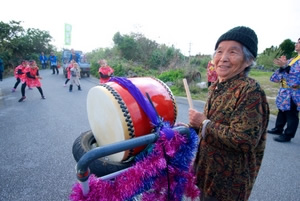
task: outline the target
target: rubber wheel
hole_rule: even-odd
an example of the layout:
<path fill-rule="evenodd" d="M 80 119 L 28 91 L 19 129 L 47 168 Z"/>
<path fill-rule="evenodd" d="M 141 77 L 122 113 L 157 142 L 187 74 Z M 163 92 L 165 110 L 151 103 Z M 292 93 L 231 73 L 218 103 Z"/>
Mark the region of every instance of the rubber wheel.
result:
<path fill-rule="evenodd" d="M 98 177 L 100 177 L 129 167 L 134 163 L 132 162 L 122 162 L 108 161 L 110 160 L 104 157 L 96 160 L 92 162 L 89 166 L 89 168 L 92 174 L 94 174 Z M 77 163 L 83 155 L 94 148 L 97 147 L 97 144 L 92 132 L 93 131 L 87 131 L 83 133 L 73 142 L 72 152 L 74 159 L 75 159 Z"/>

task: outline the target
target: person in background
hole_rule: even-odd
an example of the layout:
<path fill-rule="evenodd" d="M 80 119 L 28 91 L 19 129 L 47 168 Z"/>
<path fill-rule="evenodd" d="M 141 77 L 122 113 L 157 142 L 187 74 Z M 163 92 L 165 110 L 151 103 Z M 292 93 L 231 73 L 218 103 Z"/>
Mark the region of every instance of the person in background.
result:
<path fill-rule="evenodd" d="M 70 54 L 69 62 L 71 62 L 73 60 L 77 63 L 81 62 L 80 61 L 80 54 L 76 53 L 74 49 L 71 49 L 71 56 Z"/>
<path fill-rule="evenodd" d="M 99 72 L 100 80 L 100 84 L 108 82 L 111 76 L 113 76 L 114 71 L 111 67 L 107 65 L 107 61 L 103 59 L 98 62 L 100 65 L 98 72 Z"/>
<path fill-rule="evenodd" d="M 29 67 L 25 69 L 25 77 L 24 81 L 25 81 L 22 85 L 21 90 L 22 96 L 20 100 L 19 98 L 19 102 L 21 102 L 25 100 L 26 98 L 25 94 L 25 90 L 26 86 L 31 87 L 35 87 L 39 90 L 42 99 L 45 99 L 42 88 L 41 89 L 41 84 L 40 79 L 42 79 L 43 78 L 39 76 L 39 69 L 35 61 L 33 60 L 32 59 L 29 63 Z"/>
<path fill-rule="evenodd" d="M 4 80 L 3 79 L 3 77 L 4 67 L 3 60 L 0 58 L 0 81 Z"/>
<path fill-rule="evenodd" d="M 41 55 L 39 57 L 40 62 L 42 66 L 42 69 L 46 69 L 47 67 L 47 62 L 48 58 L 44 55 L 44 52 L 41 52 Z"/>
<path fill-rule="evenodd" d="M 12 92 L 15 92 L 17 87 L 18 87 L 19 83 L 22 82 L 22 83 L 25 82 L 25 73 L 24 73 L 26 68 L 30 66 L 29 65 L 28 61 L 24 60 L 23 60 L 20 65 L 17 66 L 14 71 L 14 75 L 16 79 L 16 82 L 13 88 L 12 87 Z"/>
<path fill-rule="evenodd" d="M 58 76 L 59 73 L 58 67 L 57 64 L 58 66 L 57 59 L 57 58 L 54 54 L 54 52 L 51 52 L 49 58 L 51 69 L 52 67 L 53 73 L 51 74 L 55 74 L 55 70 Z"/>
<path fill-rule="evenodd" d="M 266 136 L 269 117 L 269 107 L 265 93 L 258 82 L 248 76 L 249 71 L 255 63 L 258 41 L 256 33 L 248 27 L 238 26 L 228 31 L 219 37 L 216 43 L 213 58 L 214 63 L 218 77 L 218 80 L 210 86 L 209 90 L 208 99 L 205 104 L 204 113 L 191 108 L 189 110 L 189 126 L 194 128 L 199 132 L 200 140 L 198 150 L 194 164 L 197 181 L 197 185 L 201 192 L 200 200 L 219 201 L 235 201 L 248 200 L 260 168 L 262 163 L 266 142 Z"/>
<path fill-rule="evenodd" d="M 280 136 L 274 138 L 275 141 L 280 142 L 290 142 L 295 135 L 299 124 L 300 98 L 300 37 L 295 45 L 295 50 L 298 54 L 298 56 L 289 60 L 286 59 L 286 56 L 282 56 L 279 58 L 274 60 L 274 64 L 278 65 L 280 67 L 273 74 L 269 80 L 276 83 L 281 83 L 276 100 L 276 104 L 279 110 L 277 116 L 275 124 L 275 128 L 268 130 L 268 133 L 278 135 Z M 284 128 L 286 124 L 286 128 Z"/>
<path fill-rule="evenodd" d="M 64 87 L 66 87 L 68 82 L 69 82 L 71 75 L 71 69 L 73 66 L 73 65 L 75 62 L 76 61 L 72 60 L 71 61 L 67 67 L 66 68 L 67 74 L 67 78 L 64 84 Z"/>
<path fill-rule="evenodd" d="M 79 81 L 80 77 L 80 69 L 78 63 L 74 62 L 73 65 L 72 69 L 71 67 L 70 70 L 71 73 L 70 80 L 69 92 L 72 92 L 73 86 L 73 84 L 77 85 L 79 91 L 81 91 L 80 80 Z"/>
<path fill-rule="evenodd" d="M 217 75 L 214 65 L 213 60 L 212 60 L 208 62 L 207 69 L 207 74 L 208 86 L 209 88 L 211 84 L 217 80 Z"/>

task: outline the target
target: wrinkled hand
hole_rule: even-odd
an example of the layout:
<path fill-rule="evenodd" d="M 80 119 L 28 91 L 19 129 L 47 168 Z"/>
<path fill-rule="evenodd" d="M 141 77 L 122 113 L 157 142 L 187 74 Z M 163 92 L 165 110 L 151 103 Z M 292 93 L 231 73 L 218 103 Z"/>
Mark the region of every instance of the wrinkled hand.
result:
<path fill-rule="evenodd" d="M 192 109 L 190 107 L 189 112 L 189 125 L 194 128 L 199 128 L 202 122 L 206 119 L 208 118 L 202 113 L 197 111 L 198 110 Z"/>

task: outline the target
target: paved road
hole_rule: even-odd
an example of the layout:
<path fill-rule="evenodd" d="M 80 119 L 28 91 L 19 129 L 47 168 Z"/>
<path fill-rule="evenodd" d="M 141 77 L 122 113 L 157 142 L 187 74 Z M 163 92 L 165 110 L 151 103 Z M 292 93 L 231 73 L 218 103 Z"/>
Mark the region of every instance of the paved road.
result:
<path fill-rule="evenodd" d="M 89 89 L 98 84 L 98 80 L 91 78 L 81 78 L 83 92 L 75 89 L 71 94 L 63 85 L 65 78 L 61 75 L 52 75 L 49 69 L 41 71 L 43 88 L 47 100 L 41 100 L 37 89 L 30 90 L 26 89 L 27 100 L 19 104 L 18 100 L 21 96 L 20 85 L 14 94 L 10 90 L 15 82 L 15 78 L 7 78 L 0 82 L 0 149 L 1 153 L 0 162 L 0 201 L 47 201 L 68 200 L 72 185 L 76 182 L 75 169 L 75 164 L 71 151 L 73 142 L 82 132 L 90 130 L 86 112 L 86 97 Z M 284 200 L 293 201 L 300 200 L 300 128 L 296 136 L 291 143 L 285 144 L 274 142 L 271 135 L 268 136 L 266 152 L 262 167 L 253 190 L 250 201 L 279 201 Z M 185 98 L 177 97 L 178 113 L 178 121 L 187 123 L 187 102 Z M 203 110 L 203 102 L 194 100 L 194 105 L 198 110 Z M 273 127 L 275 119 L 272 115 L 269 128 Z"/>

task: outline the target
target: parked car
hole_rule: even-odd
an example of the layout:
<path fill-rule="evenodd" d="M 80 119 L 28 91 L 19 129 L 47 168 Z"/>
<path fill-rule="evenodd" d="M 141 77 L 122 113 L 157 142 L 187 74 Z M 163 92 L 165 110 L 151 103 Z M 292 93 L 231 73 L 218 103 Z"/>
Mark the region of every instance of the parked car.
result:
<path fill-rule="evenodd" d="M 81 77 L 83 77 L 85 74 L 88 78 L 90 75 L 90 64 L 87 60 L 85 56 L 82 51 L 80 51 L 76 50 L 75 53 L 79 55 L 78 64 L 79 64 Z M 62 64 L 63 72 L 66 78 L 67 78 L 67 72 L 66 68 L 68 67 L 70 60 L 71 55 L 71 51 L 72 50 L 64 49 L 62 53 Z"/>

